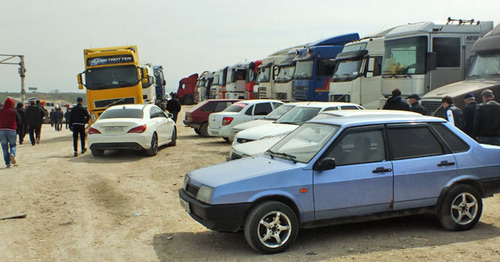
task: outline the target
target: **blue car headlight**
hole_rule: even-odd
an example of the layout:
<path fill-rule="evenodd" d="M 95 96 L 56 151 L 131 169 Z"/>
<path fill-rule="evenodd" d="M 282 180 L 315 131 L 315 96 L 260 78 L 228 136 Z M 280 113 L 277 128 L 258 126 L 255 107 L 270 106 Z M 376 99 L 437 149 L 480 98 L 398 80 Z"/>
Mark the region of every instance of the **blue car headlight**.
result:
<path fill-rule="evenodd" d="M 202 202 L 209 204 L 211 203 L 213 192 L 214 189 L 210 187 L 203 185 L 199 188 L 196 198 L 197 199 Z"/>

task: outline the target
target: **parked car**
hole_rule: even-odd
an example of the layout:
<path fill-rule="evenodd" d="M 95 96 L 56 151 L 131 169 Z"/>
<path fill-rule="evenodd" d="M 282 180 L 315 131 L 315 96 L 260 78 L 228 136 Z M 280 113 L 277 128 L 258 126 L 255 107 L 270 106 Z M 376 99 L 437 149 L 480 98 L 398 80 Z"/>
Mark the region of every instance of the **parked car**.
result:
<path fill-rule="evenodd" d="M 233 127 L 241 123 L 263 118 L 272 111 L 283 104 L 283 101 L 275 100 L 260 99 L 256 100 L 243 100 L 233 104 L 221 112 L 210 114 L 209 121 L 208 132 L 210 136 L 217 136 L 222 138 L 227 141 L 232 141 L 235 134 Z"/>
<path fill-rule="evenodd" d="M 208 136 L 208 119 L 210 114 L 215 112 L 219 112 L 225 109 L 229 106 L 238 101 L 238 99 L 209 99 L 211 100 L 206 100 L 200 103 L 189 111 L 185 112 L 185 118 L 182 122 L 187 126 L 192 127 L 197 134 L 204 137 Z"/>
<path fill-rule="evenodd" d="M 288 134 L 282 134 L 284 135 L 275 136 L 261 139 L 244 143 L 236 144 L 233 143 L 231 151 L 227 160 L 239 159 L 243 157 L 247 157 L 265 153 L 265 152 L 280 140 Z M 390 117 L 395 116 L 423 116 L 420 114 L 409 111 L 393 110 L 365 110 L 361 111 L 355 110 L 333 110 L 331 111 L 324 111 L 320 113 L 312 119 L 319 119 L 337 117 L 363 117 L 376 115 L 379 116 L 386 116 Z"/>
<path fill-rule="evenodd" d="M 264 154 L 228 162 L 188 172 L 179 193 L 181 205 L 195 220 L 212 230 L 235 232 L 243 230 L 247 242 L 254 249 L 263 253 L 279 253 L 289 248 L 297 236 L 299 228 L 308 228 L 429 212 L 435 214 L 444 228 L 451 230 L 469 230 L 479 221 L 482 211 L 482 198 L 489 197 L 500 192 L 500 146 L 480 144 L 443 119 L 429 116 L 373 116 L 335 117 L 311 120 L 303 124 L 277 143 Z"/>
<path fill-rule="evenodd" d="M 286 135 L 303 123 L 311 119 L 321 112 L 332 110 L 364 110 L 362 106 L 353 103 L 337 102 L 303 102 L 302 104 L 298 104 L 292 109 L 273 122 L 265 125 L 247 129 L 237 133 L 233 142 L 233 146 L 243 143 L 258 140 L 263 138 L 267 138 Z"/>
<path fill-rule="evenodd" d="M 146 154 L 153 156 L 157 154 L 160 146 L 164 145 L 175 146 L 177 136 L 175 123 L 170 113 L 166 114 L 156 105 L 148 104 L 144 105 L 140 104 L 128 104 L 111 106 L 104 111 L 96 122 L 89 127 L 88 134 L 89 146 L 93 156 L 102 156 L 105 150 L 121 150 L 125 149 L 132 150 L 145 150 Z"/>
<path fill-rule="evenodd" d="M 304 102 L 299 102 L 297 103 L 287 103 L 282 105 L 275 109 L 263 118 L 239 124 L 233 127 L 234 132 L 237 133 L 243 130 L 245 130 L 251 128 L 268 124 L 276 120 L 289 111 L 297 105 Z"/>

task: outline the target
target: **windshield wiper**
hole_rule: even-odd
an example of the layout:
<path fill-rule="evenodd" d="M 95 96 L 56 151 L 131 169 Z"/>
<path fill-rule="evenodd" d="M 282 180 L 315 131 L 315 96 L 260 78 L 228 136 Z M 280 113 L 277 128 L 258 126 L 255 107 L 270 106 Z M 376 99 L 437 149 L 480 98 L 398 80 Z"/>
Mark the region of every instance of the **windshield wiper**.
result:
<path fill-rule="evenodd" d="M 273 155 L 283 156 L 293 161 L 295 165 L 296 162 L 297 164 L 296 157 L 297 156 L 292 155 L 282 152 L 276 152 L 269 149 L 268 148 L 267 152 L 271 153 L 271 157 L 274 159 Z"/>
<path fill-rule="evenodd" d="M 125 98 L 121 98 L 121 99 L 116 100 L 105 106 L 106 108 L 116 104 L 125 100 Z"/>

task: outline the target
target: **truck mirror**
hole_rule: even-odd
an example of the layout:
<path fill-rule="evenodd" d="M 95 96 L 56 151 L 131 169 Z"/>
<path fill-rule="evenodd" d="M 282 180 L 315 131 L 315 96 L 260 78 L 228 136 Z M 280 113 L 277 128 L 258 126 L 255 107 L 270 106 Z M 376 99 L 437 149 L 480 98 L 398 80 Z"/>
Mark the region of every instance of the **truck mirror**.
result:
<path fill-rule="evenodd" d="M 84 89 L 84 87 L 82 77 L 82 73 L 81 73 L 77 75 L 78 87 L 80 89 Z"/>
<path fill-rule="evenodd" d="M 366 75 L 367 78 L 372 78 L 373 76 L 373 72 L 367 72 Z"/>
<path fill-rule="evenodd" d="M 437 67 L 437 53 L 435 52 L 431 52 L 427 53 L 426 65 L 426 69 L 428 72 L 431 71 L 435 70 Z"/>
<path fill-rule="evenodd" d="M 141 80 L 143 84 L 147 84 L 148 82 L 148 77 L 147 77 L 148 75 L 147 68 L 141 68 Z"/>
<path fill-rule="evenodd" d="M 375 58 L 369 58 L 368 63 L 368 72 L 373 72 L 375 67 Z"/>

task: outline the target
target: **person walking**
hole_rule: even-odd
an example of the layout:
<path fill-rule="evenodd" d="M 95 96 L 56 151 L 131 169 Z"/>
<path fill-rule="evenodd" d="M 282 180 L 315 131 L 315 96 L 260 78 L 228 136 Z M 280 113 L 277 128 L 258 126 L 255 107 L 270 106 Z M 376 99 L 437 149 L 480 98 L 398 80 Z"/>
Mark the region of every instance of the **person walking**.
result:
<path fill-rule="evenodd" d="M 61 107 L 57 107 L 54 114 L 55 118 L 55 130 L 57 131 L 61 131 L 62 129 L 62 124 L 64 115 L 61 109 Z"/>
<path fill-rule="evenodd" d="M 390 96 L 386 101 L 385 106 L 384 104 L 383 109 L 390 110 L 399 110 L 410 111 L 410 107 L 407 103 L 402 100 L 401 95 L 401 91 L 398 89 L 394 89 L 391 94 L 391 98 Z"/>
<path fill-rule="evenodd" d="M 462 112 L 463 112 L 464 119 L 465 123 L 465 127 L 464 132 L 470 136 L 471 138 L 476 139 L 473 130 L 473 121 L 476 109 L 477 109 L 477 103 L 473 94 L 469 93 L 464 96 L 464 98 L 465 106 Z"/>
<path fill-rule="evenodd" d="M 65 128 L 68 129 L 69 120 L 69 116 L 70 110 L 68 107 L 67 110 L 64 114 L 65 122 Z"/>
<path fill-rule="evenodd" d="M 172 98 L 167 102 L 167 110 L 173 115 L 173 119 L 175 123 L 178 115 L 181 110 L 181 106 L 177 96 L 176 94 L 172 94 Z"/>
<path fill-rule="evenodd" d="M 41 110 L 43 114 L 42 121 L 41 120 L 40 130 L 37 139 L 37 143 L 40 143 L 42 130 L 43 125 L 45 117 L 49 117 L 48 112 L 44 107 L 41 102 L 40 100 L 36 100 L 36 104 Z"/>
<path fill-rule="evenodd" d="M 50 121 L 51 127 L 54 127 L 56 121 L 55 118 L 55 112 L 53 108 L 49 114 Z"/>
<path fill-rule="evenodd" d="M 500 104 L 494 100 L 494 95 L 491 90 L 487 89 L 482 92 L 481 94 L 483 101 L 483 103 L 477 107 L 474 117 L 473 122 L 473 131 L 476 136 L 479 143 L 496 145 L 500 145 Z"/>
<path fill-rule="evenodd" d="M 41 108 L 36 105 L 34 101 L 30 101 L 30 105 L 26 110 L 26 116 L 31 144 L 32 144 L 34 147 L 35 143 L 40 143 L 40 135 L 42 122 L 45 115 Z"/>
<path fill-rule="evenodd" d="M 410 105 L 410 111 L 422 114 L 423 115 L 427 115 L 427 111 L 426 110 L 418 101 L 420 100 L 420 96 L 417 94 L 413 94 L 408 97 L 408 101 Z"/>
<path fill-rule="evenodd" d="M 74 157 L 78 157 L 78 136 L 80 136 L 81 144 L 81 153 L 84 153 L 88 150 L 85 146 L 85 137 L 86 139 L 85 130 L 85 126 L 88 122 L 90 118 L 88 111 L 82 106 L 83 100 L 80 96 L 77 99 L 77 104 L 72 109 L 69 117 L 70 121 L 70 128 L 73 132 L 73 141 Z"/>
<path fill-rule="evenodd" d="M 449 122 L 461 130 L 464 131 L 465 127 L 465 123 L 462 111 L 453 104 L 453 100 L 450 96 L 446 96 L 442 98 L 442 107 L 445 109 L 448 122 Z"/>
<path fill-rule="evenodd" d="M 25 135 L 28 130 L 25 108 L 24 108 L 22 103 L 18 103 L 16 107 L 16 110 L 19 115 L 20 115 L 21 119 L 21 123 L 17 125 L 17 133 L 19 137 L 19 144 L 23 144 Z"/>
<path fill-rule="evenodd" d="M 16 154 L 16 144 L 17 134 L 16 136 L 17 125 L 21 123 L 21 117 L 14 108 L 14 100 L 11 98 L 7 98 L 4 103 L 3 107 L 0 111 L 0 141 L 2 148 L 4 160 L 7 168 L 11 168 L 11 163 L 15 165 L 17 163 L 15 158 Z"/>

